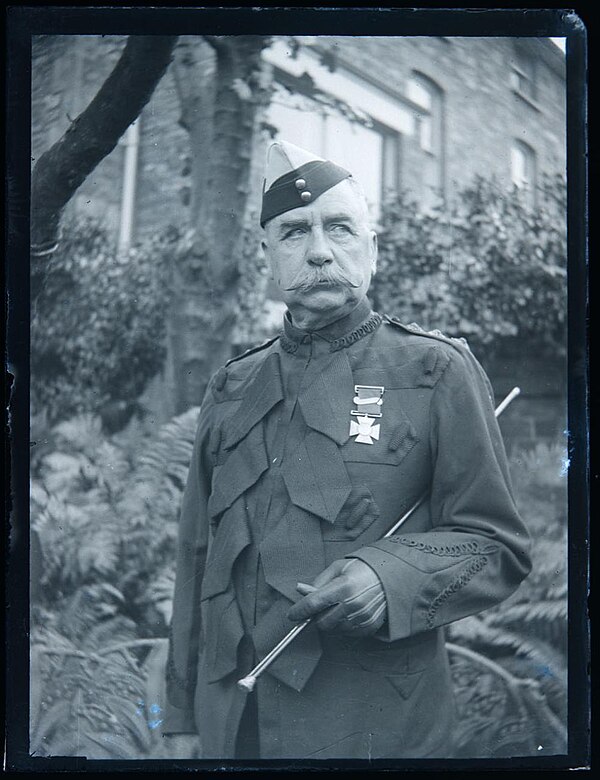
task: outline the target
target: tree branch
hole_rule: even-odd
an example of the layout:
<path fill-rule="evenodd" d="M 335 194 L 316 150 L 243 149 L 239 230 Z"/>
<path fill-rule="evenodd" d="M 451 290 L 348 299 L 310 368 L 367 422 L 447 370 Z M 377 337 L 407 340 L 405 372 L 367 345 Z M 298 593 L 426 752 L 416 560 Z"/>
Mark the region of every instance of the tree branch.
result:
<path fill-rule="evenodd" d="M 137 117 L 150 98 L 158 82 L 169 65 L 177 36 L 130 36 L 117 64 L 87 108 L 78 116 L 59 140 L 39 158 L 33 170 L 31 192 L 31 234 L 32 252 L 36 257 L 51 254 L 57 244 L 59 222 L 63 209 L 77 189 L 103 158 L 113 150 L 122 134 Z"/>

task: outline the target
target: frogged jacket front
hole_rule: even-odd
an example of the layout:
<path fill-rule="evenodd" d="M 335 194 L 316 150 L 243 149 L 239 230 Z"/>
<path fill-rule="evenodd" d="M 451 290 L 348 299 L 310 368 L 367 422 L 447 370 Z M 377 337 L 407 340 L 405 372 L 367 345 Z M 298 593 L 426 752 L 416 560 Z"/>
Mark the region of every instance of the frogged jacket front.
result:
<path fill-rule="evenodd" d="M 296 582 L 310 582 L 328 563 L 345 556 L 356 556 L 374 568 L 383 584 L 387 600 L 387 622 L 376 637 L 356 639 L 321 634 L 311 625 L 257 682 L 261 757 L 351 758 L 449 756 L 450 733 L 455 712 L 442 626 L 496 604 L 512 593 L 530 569 L 528 533 L 516 510 L 489 381 L 468 348 L 457 341 L 381 319 L 364 303 L 344 320 L 318 334 L 305 334 L 287 323 L 279 339 L 228 364 L 212 378 L 203 403 L 181 516 L 168 678 L 172 730 L 199 731 L 205 757 L 231 758 L 245 698 L 235 684 L 291 627 L 286 613 L 297 598 Z M 356 384 L 384 386 L 380 438 L 367 446 L 349 435 Z M 424 491 L 430 498 L 393 538 L 381 537 Z"/>

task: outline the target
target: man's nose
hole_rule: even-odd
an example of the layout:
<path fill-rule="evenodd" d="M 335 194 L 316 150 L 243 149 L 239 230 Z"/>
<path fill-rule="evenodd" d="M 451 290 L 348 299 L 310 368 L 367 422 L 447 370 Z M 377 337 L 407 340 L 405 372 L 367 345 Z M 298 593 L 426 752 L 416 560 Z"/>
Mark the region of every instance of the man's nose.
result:
<path fill-rule="evenodd" d="M 307 261 L 311 264 L 317 266 L 322 266 L 333 261 L 333 256 L 330 245 L 324 232 L 321 228 L 314 228 L 311 232 L 310 240 L 307 251 Z"/>

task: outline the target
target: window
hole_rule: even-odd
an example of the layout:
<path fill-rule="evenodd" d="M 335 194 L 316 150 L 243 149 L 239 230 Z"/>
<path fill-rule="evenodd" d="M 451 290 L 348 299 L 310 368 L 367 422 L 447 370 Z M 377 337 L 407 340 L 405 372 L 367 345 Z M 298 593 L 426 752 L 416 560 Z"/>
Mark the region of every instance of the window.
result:
<path fill-rule="evenodd" d="M 425 86 L 417 77 L 413 77 L 408 81 L 407 97 L 424 111 L 415 113 L 415 130 L 421 149 L 428 152 L 434 152 L 434 146 L 433 119 L 432 113 L 433 105 L 433 100 L 432 91 Z"/>
<path fill-rule="evenodd" d="M 423 161 L 423 183 L 431 190 L 437 190 L 439 194 L 443 194 L 444 186 L 444 110 L 443 91 L 436 83 L 423 74 L 415 72 L 408 81 L 406 93 L 407 97 L 414 106 L 415 134 L 420 150 L 426 153 L 428 159 Z"/>
<path fill-rule="evenodd" d="M 520 140 L 516 140 L 511 148 L 511 180 L 516 187 L 525 192 L 526 200 L 532 205 L 535 195 L 536 179 L 536 158 L 535 151 L 529 146 Z"/>
<path fill-rule="evenodd" d="M 367 198 L 373 219 L 377 220 L 380 214 L 382 201 L 386 191 L 398 189 L 398 134 L 374 121 L 370 122 L 368 126 L 320 102 L 300 93 L 285 95 L 281 93 L 274 97 L 267 112 L 266 121 L 272 127 L 275 137 L 284 139 L 350 170 L 363 187 Z"/>
<path fill-rule="evenodd" d="M 364 187 L 374 221 L 380 217 L 382 200 L 389 191 L 396 191 L 399 186 L 401 137 L 413 134 L 415 126 L 411 108 L 356 73 L 338 64 L 333 70 L 323 65 L 323 56 L 315 47 L 317 40 L 301 38 L 302 46 L 295 52 L 281 40 L 276 39 L 263 55 L 266 61 L 272 65 L 275 83 L 279 86 L 267 111 L 266 120 L 274 137 L 283 138 L 349 169 Z"/>
<path fill-rule="evenodd" d="M 515 51 L 511 59 L 510 68 L 510 84 L 513 90 L 529 101 L 535 101 L 537 96 L 536 81 L 536 72 L 534 59 L 521 51 Z"/>

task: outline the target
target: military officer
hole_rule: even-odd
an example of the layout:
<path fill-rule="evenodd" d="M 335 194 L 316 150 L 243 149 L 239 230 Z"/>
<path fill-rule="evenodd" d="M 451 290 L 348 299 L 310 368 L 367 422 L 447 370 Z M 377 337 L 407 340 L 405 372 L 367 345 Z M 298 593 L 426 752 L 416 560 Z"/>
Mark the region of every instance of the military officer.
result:
<path fill-rule="evenodd" d="M 264 248 L 287 309 L 279 337 L 232 360 L 211 378 L 202 407 L 180 522 L 177 571 L 167 679 L 170 702 L 168 729 L 199 733 L 204 758 L 388 758 L 451 757 L 454 702 L 442 627 L 498 603 L 511 594 L 529 571 L 528 536 L 513 499 L 504 448 L 494 415 L 491 386 L 480 365 L 462 342 L 396 322 L 373 311 L 366 296 L 377 259 L 377 241 L 361 189 L 347 170 L 283 141 L 269 147 L 261 217 Z M 308 617 L 315 618 L 259 679 L 253 693 L 243 693 L 236 684 L 295 624 Z M 428 498 L 395 536 L 383 539 L 384 534 L 424 491 Z"/>

